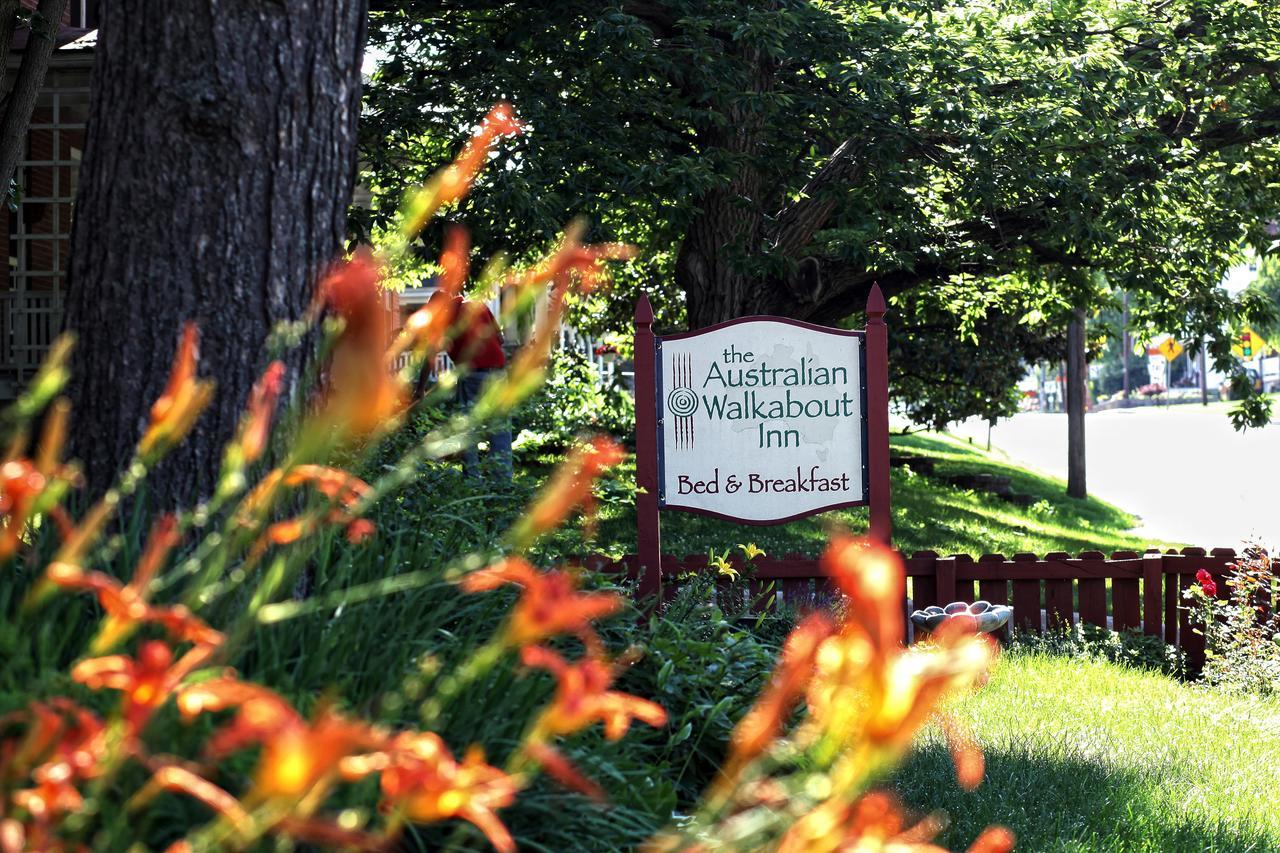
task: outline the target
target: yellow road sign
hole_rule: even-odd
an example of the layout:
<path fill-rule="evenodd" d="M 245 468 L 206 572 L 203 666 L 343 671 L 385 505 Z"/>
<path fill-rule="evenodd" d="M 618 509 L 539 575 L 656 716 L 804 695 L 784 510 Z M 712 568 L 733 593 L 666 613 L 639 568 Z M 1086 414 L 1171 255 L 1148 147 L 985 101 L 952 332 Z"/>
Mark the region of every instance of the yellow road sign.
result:
<path fill-rule="evenodd" d="M 1245 327 L 1236 337 L 1233 343 L 1232 352 L 1239 358 L 1246 360 L 1251 360 L 1267 353 L 1271 348 L 1261 335 L 1249 327 Z"/>
<path fill-rule="evenodd" d="M 1183 352 L 1183 348 L 1176 339 L 1170 337 L 1158 345 L 1157 349 L 1169 362 L 1175 359 Z"/>

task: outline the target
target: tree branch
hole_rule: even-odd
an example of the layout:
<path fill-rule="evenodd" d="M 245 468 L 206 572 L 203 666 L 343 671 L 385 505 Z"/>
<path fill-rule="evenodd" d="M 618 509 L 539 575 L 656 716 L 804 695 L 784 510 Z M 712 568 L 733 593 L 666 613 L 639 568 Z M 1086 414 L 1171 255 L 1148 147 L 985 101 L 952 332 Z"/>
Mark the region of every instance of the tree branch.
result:
<path fill-rule="evenodd" d="M 813 237 L 828 221 L 835 208 L 837 200 L 831 190 L 832 185 L 848 185 L 857 181 L 864 171 L 865 162 L 861 156 L 863 146 L 850 139 L 839 145 L 824 164 L 803 187 L 797 200 L 786 207 L 777 215 L 773 228 L 773 247 L 775 251 L 790 259 L 798 259 L 803 256 Z"/>
<path fill-rule="evenodd" d="M 974 219 L 953 224 L 934 244 L 944 246 L 985 245 L 992 250 L 980 253 L 966 250 L 939 256 L 911 267 L 867 270 L 828 259 L 821 262 L 822 292 L 804 312 L 803 319 L 819 322 L 838 321 L 861 309 L 873 283 L 878 283 L 887 298 L 926 282 L 943 280 L 958 275 L 986 276 L 1013 272 L 1029 259 L 1065 267 L 1080 268 L 1092 266 L 1089 258 L 1047 243 L 1039 238 L 1051 227 L 1048 218 L 1056 207 L 1055 199 L 1047 199 L 1037 204 L 990 213 Z"/>

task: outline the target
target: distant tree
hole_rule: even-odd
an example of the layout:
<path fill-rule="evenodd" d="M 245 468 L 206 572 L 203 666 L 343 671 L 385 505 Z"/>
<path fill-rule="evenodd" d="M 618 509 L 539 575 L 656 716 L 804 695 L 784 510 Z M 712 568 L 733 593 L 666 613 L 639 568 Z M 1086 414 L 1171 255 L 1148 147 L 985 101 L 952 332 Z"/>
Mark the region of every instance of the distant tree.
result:
<path fill-rule="evenodd" d="M 39 90 L 43 84 L 68 0 L 41 0 L 34 11 L 25 9 L 18 0 L 0 0 L 0 56 L 9 57 L 15 33 L 23 26 L 28 30 L 26 46 L 12 85 L 4 100 L 3 114 L 0 118 L 0 187 L 9 188 L 22 151 Z"/>
<path fill-rule="evenodd" d="M 1254 321 L 1257 331 L 1267 336 L 1272 343 L 1280 343 L 1280 255 L 1267 255 L 1259 261 L 1256 280 L 1250 285 L 1250 290 L 1256 293 L 1264 310 L 1257 312 L 1261 315 Z"/>
<path fill-rule="evenodd" d="M 181 328 L 187 319 L 200 323 L 200 371 L 217 381 L 215 404 L 200 420 L 194 433 L 147 482 L 155 498 L 165 503 L 206 492 L 214 481 L 222 442 L 230 436 L 249 389 L 263 364 L 264 343 L 277 321 L 301 315 L 311 298 L 316 274 L 342 250 L 355 172 L 366 7 L 352 0 L 218 3 L 213 0 L 114 0 L 103 4 L 69 270 L 66 326 L 77 334 L 72 400 L 82 415 L 73 419 L 72 450 L 84 462 L 90 490 L 99 492 L 125 463 L 166 380 Z"/>

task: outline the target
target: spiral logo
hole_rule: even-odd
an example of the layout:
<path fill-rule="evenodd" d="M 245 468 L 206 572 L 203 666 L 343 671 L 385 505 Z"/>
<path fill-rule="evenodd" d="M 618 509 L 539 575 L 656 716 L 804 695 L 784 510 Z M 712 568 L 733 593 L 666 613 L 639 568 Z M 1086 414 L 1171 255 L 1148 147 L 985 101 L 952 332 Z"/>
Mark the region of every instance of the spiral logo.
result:
<path fill-rule="evenodd" d="M 690 417 L 697 411 L 699 403 L 697 395 L 688 388 L 676 388 L 670 394 L 667 399 L 668 410 L 677 417 Z"/>

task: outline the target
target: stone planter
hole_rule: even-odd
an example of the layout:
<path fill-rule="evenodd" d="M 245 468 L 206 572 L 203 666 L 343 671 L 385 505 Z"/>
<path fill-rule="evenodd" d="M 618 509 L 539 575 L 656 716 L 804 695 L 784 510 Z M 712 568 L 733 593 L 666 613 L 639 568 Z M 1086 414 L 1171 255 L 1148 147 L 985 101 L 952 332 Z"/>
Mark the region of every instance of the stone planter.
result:
<path fill-rule="evenodd" d="M 988 602 L 980 600 L 970 604 L 963 602 L 953 602 L 944 607 L 932 606 L 912 612 L 910 619 L 918 630 L 934 632 L 947 622 L 960 619 L 971 620 L 976 630 L 981 632 L 990 633 L 1001 629 L 1009 622 L 1013 611 L 1012 607 L 1004 605 L 994 605 Z"/>

